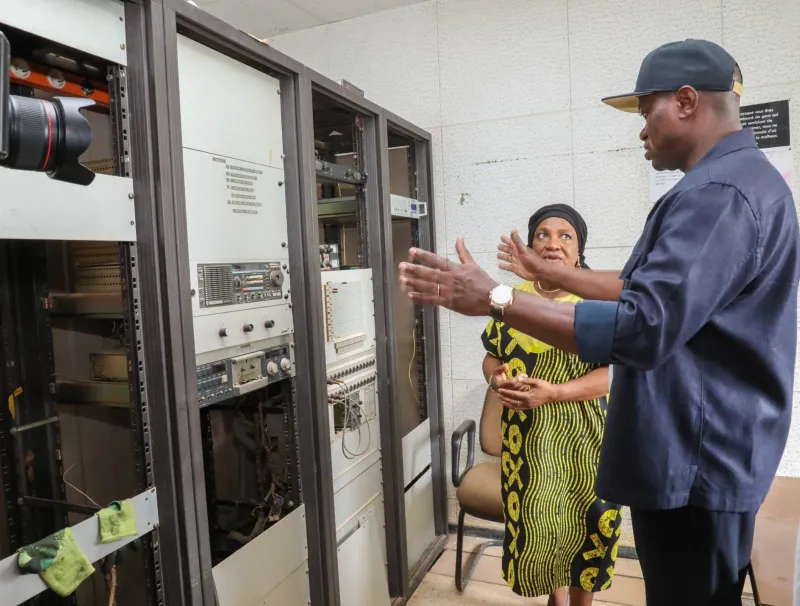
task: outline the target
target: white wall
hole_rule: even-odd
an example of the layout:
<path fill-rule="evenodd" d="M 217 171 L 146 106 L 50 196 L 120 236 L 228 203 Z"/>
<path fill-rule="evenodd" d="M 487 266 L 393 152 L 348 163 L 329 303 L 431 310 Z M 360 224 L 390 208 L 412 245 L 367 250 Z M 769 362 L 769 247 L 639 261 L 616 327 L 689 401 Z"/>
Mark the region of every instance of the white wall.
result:
<path fill-rule="evenodd" d="M 746 104 L 792 98 L 792 136 L 800 138 L 800 0 L 625 0 L 438 0 L 282 36 L 272 41 L 276 47 L 333 79 L 346 78 L 366 91 L 367 97 L 430 131 L 434 137 L 436 201 L 438 208 L 437 248 L 453 252 L 455 239 L 462 235 L 481 264 L 494 268 L 494 249 L 500 235 L 515 227 L 525 230 L 528 216 L 539 206 L 556 202 L 572 203 L 585 217 L 589 226 L 587 261 L 595 269 L 622 267 L 649 211 L 648 169 L 638 137 L 642 119 L 606 108 L 598 101 L 604 95 L 628 92 L 634 85 L 640 61 L 648 51 L 665 42 L 692 37 L 709 39 L 724 45 L 743 66 Z M 479 366 L 483 355 L 479 337 L 484 321 L 444 313 L 441 333 L 447 434 L 465 418 L 479 418 L 485 387 Z M 796 418 L 781 474 L 800 476 L 800 413 Z M 795 197 L 800 201 L 800 152 L 795 152 Z"/>

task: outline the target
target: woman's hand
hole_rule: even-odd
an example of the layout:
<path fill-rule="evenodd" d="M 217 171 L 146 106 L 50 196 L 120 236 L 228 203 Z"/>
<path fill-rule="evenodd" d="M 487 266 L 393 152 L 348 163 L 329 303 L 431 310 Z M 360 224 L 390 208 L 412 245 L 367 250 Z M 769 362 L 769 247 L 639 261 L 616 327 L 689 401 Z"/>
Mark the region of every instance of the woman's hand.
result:
<path fill-rule="evenodd" d="M 510 236 L 501 236 L 502 243 L 498 247 L 499 252 L 496 257 L 503 262 L 499 264 L 500 269 L 511 272 L 524 280 L 533 281 L 542 279 L 542 275 L 547 268 L 547 262 L 526 245 L 520 237 L 518 231 L 513 229 Z"/>
<path fill-rule="evenodd" d="M 494 370 L 489 378 L 489 387 L 496 392 L 501 389 L 508 389 L 513 390 L 517 388 L 516 382 L 516 378 L 508 378 L 507 374 L 509 368 L 508 364 L 503 364 Z"/>
<path fill-rule="evenodd" d="M 514 410 L 529 410 L 558 400 L 557 387 L 545 381 L 530 378 L 520 373 L 512 380 L 513 386 L 500 388 L 498 394 L 501 401 L 505 406 Z"/>

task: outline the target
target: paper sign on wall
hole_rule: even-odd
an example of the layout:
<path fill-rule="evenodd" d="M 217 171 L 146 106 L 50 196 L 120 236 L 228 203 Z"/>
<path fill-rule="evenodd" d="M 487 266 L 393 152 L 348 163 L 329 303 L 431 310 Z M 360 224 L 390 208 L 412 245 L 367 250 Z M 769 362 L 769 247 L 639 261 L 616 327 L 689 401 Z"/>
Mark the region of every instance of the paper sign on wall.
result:
<path fill-rule="evenodd" d="M 793 158 L 791 145 L 789 107 L 789 100 L 779 101 L 747 106 L 740 108 L 740 115 L 742 126 L 753 130 L 759 147 L 792 188 L 793 184 Z M 656 202 L 673 187 L 683 176 L 682 171 L 656 171 L 650 166 L 650 199 L 652 203 Z"/>

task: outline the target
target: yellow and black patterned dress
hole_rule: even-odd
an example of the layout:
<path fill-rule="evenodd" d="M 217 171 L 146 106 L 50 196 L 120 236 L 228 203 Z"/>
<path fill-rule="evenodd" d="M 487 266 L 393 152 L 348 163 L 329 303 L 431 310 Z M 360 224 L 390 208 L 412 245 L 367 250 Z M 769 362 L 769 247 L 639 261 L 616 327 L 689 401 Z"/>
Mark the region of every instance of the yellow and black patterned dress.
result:
<path fill-rule="evenodd" d="M 578 587 L 590 592 L 602 591 L 611 586 L 622 523 L 620 506 L 596 498 L 594 484 L 605 420 L 607 397 L 586 401 L 550 403 L 528 411 L 504 409 L 502 423 L 503 445 L 502 449 L 503 495 L 506 522 L 503 562 L 504 577 L 511 589 L 521 596 L 534 597 L 551 594 L 560 587 Z M 491 321 L 484 332 L 482 339 L 487 352 L 508 364 L 513 375 L 521 372 L 550 383 L 560 384 L 582 377 L 599 366 L 581 362 L 576 355 L 563 352 L 499 322 Z M 537 294 L 531 282 L 515 287 L 526 292 Z M 578 303 L 579 298 L 571 295 L 557 300 Z"/>

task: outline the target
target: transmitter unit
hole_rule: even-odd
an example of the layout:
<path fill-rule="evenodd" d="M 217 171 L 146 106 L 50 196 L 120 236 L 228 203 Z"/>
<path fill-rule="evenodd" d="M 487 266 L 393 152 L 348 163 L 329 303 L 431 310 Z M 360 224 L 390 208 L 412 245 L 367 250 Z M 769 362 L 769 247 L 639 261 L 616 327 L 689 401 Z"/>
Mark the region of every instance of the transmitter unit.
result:
<path fill-rule="evenodd" d="M 199 303 L 201 308 L 215 307 L 278 300 L 288 296 L 283 294 L 284 272 L 286 265 L 276 262 L 233 264 L 201 264 L 197 266 Z"/>
<path fill-rule="evenodd" d="M 220 360 L 200 365 L 196 367 L 197 378 L 198 403 L 201 408 L 207 406 L 220 403 L 238 396 L 244 395 L 270 384 L 291 378 L 293 366 L 288 346 L 246 353 L 237 357 Z"/>

